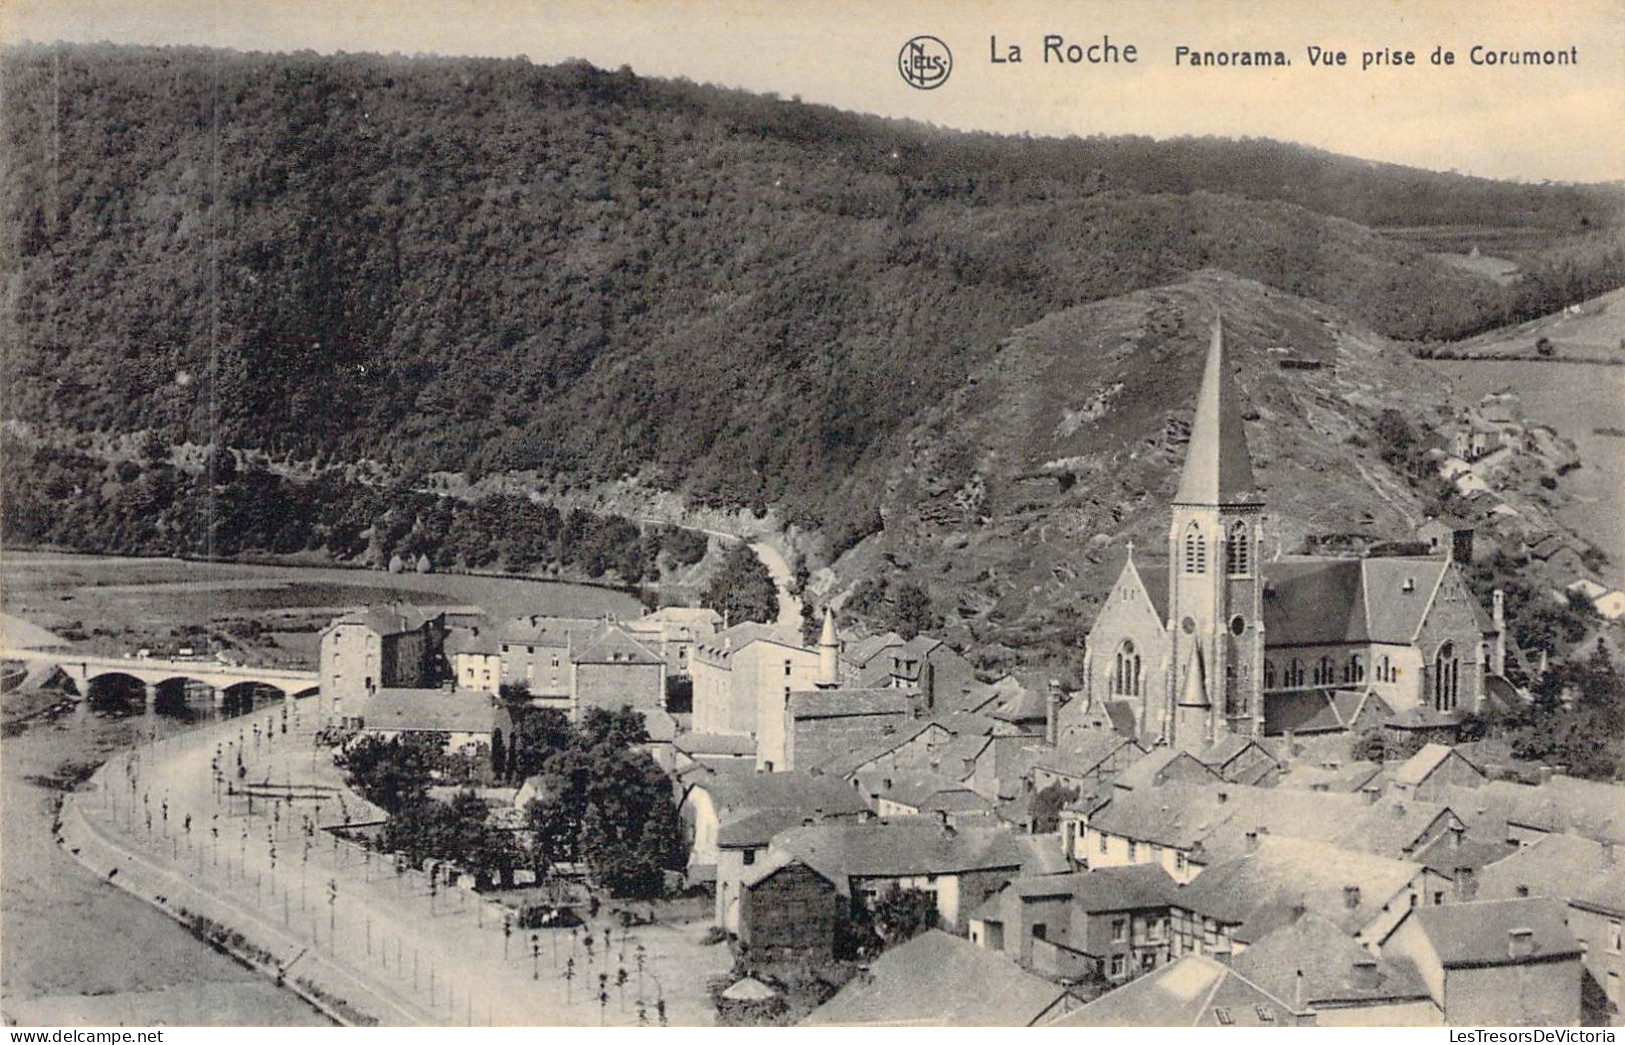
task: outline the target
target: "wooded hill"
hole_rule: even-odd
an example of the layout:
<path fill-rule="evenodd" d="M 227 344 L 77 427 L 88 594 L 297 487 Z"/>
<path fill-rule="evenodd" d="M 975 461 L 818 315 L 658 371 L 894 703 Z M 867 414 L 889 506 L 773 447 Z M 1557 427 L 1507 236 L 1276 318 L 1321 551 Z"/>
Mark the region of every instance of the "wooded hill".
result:
<path fill-rule="evenodd" d="M 431 470 L 536 471 L 575 485 L 634 473 L 707 503 L 782 507 L 785 517 L 855 537 L 870 524 L 878 497 L 851 488 L 922 413 L 992 359 L 999 340 L 1043 316 L 1216 268 L 1338 308 L 1381 334 L 1404 339 L 1457 337 L 1625 282 L 1620 187 L 1527 186 L 1423 172 L 1268 141 L 1028 138 L 959 133 L 576 63 L 546 68 L 515 60 L 251 54 L 97 46 L 8 49 L 0 79 L 8 357 L 4 417 L 73 430 L 155 431 L 164 443 L 221 443 L 307 459 L 382 461 L 403 479 Z M 1508 288 L 1440 263 L 1380 226 L 1527 229 L 1535 275 Z"/>

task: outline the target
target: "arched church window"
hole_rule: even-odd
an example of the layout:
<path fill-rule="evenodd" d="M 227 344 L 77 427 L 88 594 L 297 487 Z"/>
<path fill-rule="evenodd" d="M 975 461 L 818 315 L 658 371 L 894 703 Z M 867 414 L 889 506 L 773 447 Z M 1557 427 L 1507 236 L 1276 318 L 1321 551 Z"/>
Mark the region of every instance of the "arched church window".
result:
<path fill-rule="evenodd" d="M 1231 576 L 1244 576 L 1250 573 L 1250 536 L 1248 530 L 1248 524 L 1244 521 L 1237 521 L 1229 531 L 1226 547 L 1226 573 Z"/>
<path fill-rule="evenodd" d="M 1314 684 L 1319 685 L 1329 685 L 1335 682 L 1335 672 L 1333 660 L 1328 656 L 1322 656 L 1317 663 L 1313 672 Z"/>
<path fill-rule="evenodd" d="M 1459 657 L 1452 642 L 1445 642 L 1439 648 L 1435 657 L 1433 687 L 1435 711 L 1445 712 L 1454 710 L 1457 706 L 1459 694 L 1459 678 L 1460 664 Z"/>
<path fill-rule="evenodd" d="M 1132 640 L 1126 640 L 1119 648 L 1115 659 L 1111 689 L 1113 695 L 1126 696 L 1141 696 L 1141 656 Z"/>
<path fill-rule="evenodd" d="M 1193 522 L 1187 529 L 1184 540 L 1184 572 L 1197 574 L 1206 573 L 1206 546 L 1198 525 Z"/>
<path fill-rule="evenodd" d="M 1273 661 L 1266 659 L 1263 666 L 1263 672 L 1264 688 L 1268 690 L 1276 688 L 1277 670 Z"/>
<path fill-rule="evenodd" d="M 1304 668 L 1302 662 L 1294 657 L 1290 662 L 1286 672 L 1285 683 L 1286 688 L 1301 688 L 1304 683 Z"/>
<path fill-rule="evenodd" d="M 1358 653 L 1351 655 L 1345 669 L 1345 682 L 1354 683 L 1362 683 L 1365 677 L 1365 668 Z"/>

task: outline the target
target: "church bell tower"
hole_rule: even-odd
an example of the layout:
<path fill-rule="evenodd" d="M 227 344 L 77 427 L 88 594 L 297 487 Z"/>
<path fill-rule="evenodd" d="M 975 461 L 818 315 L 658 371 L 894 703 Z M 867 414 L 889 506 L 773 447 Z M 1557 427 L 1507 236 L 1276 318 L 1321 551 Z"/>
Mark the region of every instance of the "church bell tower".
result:
<path fill-rule="evenodd" d="M 1261 735 L 1263 722 L 1262 671 L 1264 645 L 1260 543 L 1263 502 L 1253 477 L 1239 401 L 1225 353 L 1222 321 L 1216 318 L 1179 487 L 1173 503 L 1169 540 L 1169 633 L 1172 638 L 1170 706 L 1164 720 L 1169 744 L 1193 752 L 1228 734 Z"/>

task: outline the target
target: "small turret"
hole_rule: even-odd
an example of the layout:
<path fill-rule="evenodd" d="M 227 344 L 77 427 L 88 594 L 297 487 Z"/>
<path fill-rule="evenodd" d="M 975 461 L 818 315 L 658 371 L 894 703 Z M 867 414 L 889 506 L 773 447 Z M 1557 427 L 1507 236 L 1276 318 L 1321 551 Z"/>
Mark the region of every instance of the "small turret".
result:
<path fill-rule="evenodd" d="M 833 610 L 826 606 L 818 649 L 819 655 L 819 680 L 818 684 L 820 688 L 835 688 L 839 686 L 839 643 Z"/>

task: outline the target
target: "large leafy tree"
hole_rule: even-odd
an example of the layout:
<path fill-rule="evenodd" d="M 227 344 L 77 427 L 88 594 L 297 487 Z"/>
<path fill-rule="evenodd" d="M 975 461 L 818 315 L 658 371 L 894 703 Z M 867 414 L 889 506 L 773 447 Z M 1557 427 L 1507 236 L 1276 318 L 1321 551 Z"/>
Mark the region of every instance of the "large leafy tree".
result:
<path fill-rule="evenodd" d="M 702 596 L 702 604 L 721 613 L 730 625 L 748 622 L 774 622 L 779 614 L 777 591 L 770 573 L 748 545 L 740 544 L 730 550 L 717 574 L 713 578 Z"/>

